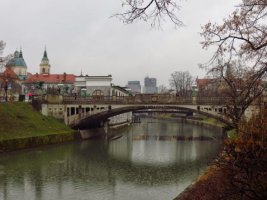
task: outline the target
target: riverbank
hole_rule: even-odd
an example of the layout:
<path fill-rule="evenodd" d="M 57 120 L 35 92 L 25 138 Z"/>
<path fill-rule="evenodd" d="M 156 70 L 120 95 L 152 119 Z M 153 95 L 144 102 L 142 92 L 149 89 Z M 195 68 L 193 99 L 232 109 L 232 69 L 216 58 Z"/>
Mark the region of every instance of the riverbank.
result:
<path fill-rule="evenodd" d="M 20 102 L 9 102 L 7 103 L 1 103 L 0 106 L 0 152 L 5 152 L 34 147 L 50 144 L 63 143 L 61 142 L 71 141 L 75 139 L 76 132 L 68 127 L 62 122 L 54 118 L 44 116 L 38 112 L 33 109 L 31 105 L 26 103 Z"/>
<path fill-rule="evenodd" d="M 184 190 L 181 194 L 177 196 L 174 200 L 210 200 L 221 199 L 223 194 L 229 191 L 230 183 L 224 178 L 225 174 L 222 169 L 218 167 L 214 163 L 210 165 L 202 175 L 198 177 L 198 179 Z M 206 117 L 198 118 L 174 117 L 168 115 L 164 115 L 163 118 L 169 120 L 174 120 L 180 122 L 184 122 L 193 124 L 201 127 L 208 128 L 219 128 L 223 130 L 222 139 L 228 137 L 228 133 L 232 137 L 234 131 L 226 131 L 230 129 L 224 124 L 214 119 Z"/>
<path fill-rule="evenodd" d="M 227 136 L 226 132 L 232 128 L 223 123 L 215 119 L 207 117 L 180 117 L 174 116 L 167 114 L 161 114 L 157 117 L 153 117 L 151 118 L 160 119 L 169 120 L 181 123 L 187 123 L 191 124 L 196 125 L 203 128 L 208 128 L 221 129 L 222 131 L 221 138 L 223 139 L 227 137 Z"/>
<path fill-rule="evenodd" d="M 188 187 L 177 197 L 173 200 L 200 200 L 198 199 L 205 200 L 213 200 L 222 199 L 223 195 L 225 198 L 225 196 L 230 189 L 231 185 L 229 181 L 225 178 L 225 174 L 222 169 L 218 168 L 216 165 L 212 165 L 208 167 L 208 168 L 203 175 L 202 175 L 192 184 Z"/>
<path fill-rule="evenodd" d="M 209 168 L 197 180 L 174 200 L 197 200 L 234 199 L 241 199 L 245 200 L 254 199 L 264 200 L 267 199 L 267 161 L 266 163 L 267 157 L 267 117 L 266 119 L 267 109 L 265 108 L 258 113 L 260 114 L 253 116 L 249 121 L 241 121 L 239 124 L 239 131 L 237 135 L 234 130 L 228 131 L 228 138 L 225 142 L 224 149 Z"/>

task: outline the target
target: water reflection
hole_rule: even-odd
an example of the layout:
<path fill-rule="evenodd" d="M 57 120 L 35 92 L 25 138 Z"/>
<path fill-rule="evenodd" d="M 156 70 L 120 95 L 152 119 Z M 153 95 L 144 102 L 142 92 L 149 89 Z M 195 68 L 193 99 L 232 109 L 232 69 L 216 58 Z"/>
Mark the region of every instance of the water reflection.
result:
<path fill-rule="evenodd" d="M 136 124 L 128 129 L 122 138 L 112 141 L 85 141 L 81 143 L 76 142 L 63 145 L 42 148 L 2 155 L 0 157 L 0 199 L 9 200 L 18 199 L 22 200 L 73 199 L 112 199 L 116 200 L 133 199 L 172 199 L 195 179 L 205 167 L 207 163 L 218 151 L 221 142 L 215 141 L 205 141 L 147 140 L 133 140 L 132 138 L 138 134 L 147 135 L 182 135 L 182 133 L 199 135 L 200 134 L 214 135 L 215 133 L 209 130 L 196 130 L 199 128 L 188 125 L 184 125 L 162 121 L 158 121 L 158 123 Z"/>

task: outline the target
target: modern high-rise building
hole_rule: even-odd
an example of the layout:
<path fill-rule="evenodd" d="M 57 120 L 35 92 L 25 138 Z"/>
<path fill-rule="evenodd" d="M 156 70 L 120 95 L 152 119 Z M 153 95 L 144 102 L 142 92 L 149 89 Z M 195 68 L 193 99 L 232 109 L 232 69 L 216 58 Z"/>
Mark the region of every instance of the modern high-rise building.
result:
<path fill-rule="evenodd" d="M 141 92 L 141 86 L 140 81 L 128 81 L 128 85 L 127 83 L 126 87 L 130 88 L 132 93 L 135 94 L 140 94 Z"/>
<path fill-rule="evenodd" d="M 143 93 L 150 94 L 156 93 L 158 92 L 157 89 L 157 79 L 155 78 L 150 78 L 147 76 L 146 78 L 145 76 L 144 83 L 144 88 Z"/>

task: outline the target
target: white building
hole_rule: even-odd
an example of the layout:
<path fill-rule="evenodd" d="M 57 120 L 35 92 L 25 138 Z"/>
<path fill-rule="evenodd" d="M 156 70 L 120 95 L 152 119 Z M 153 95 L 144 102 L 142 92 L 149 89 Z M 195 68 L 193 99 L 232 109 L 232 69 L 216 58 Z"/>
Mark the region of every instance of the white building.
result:
<path fill-rule="evenodd" d="M 111 94 L 110 92 L 111 96 L 121 97 L 128 96 L 132 95 L 131 94 L 130 89 L 126 87 L 124 87 L 116 86 L 112 84 L 111 89 Z"/>
<path fill-rule="evenodd" d="M 93 96 L 111 96 L 111 85 L 112 77 L 111 75 L 105 76 L 90 76 L 86 75 L 86 76 L 81 75 L 75 77 L 75 81 L 74 85 L 75 87 L 75 91 L 78 95 Z"/>

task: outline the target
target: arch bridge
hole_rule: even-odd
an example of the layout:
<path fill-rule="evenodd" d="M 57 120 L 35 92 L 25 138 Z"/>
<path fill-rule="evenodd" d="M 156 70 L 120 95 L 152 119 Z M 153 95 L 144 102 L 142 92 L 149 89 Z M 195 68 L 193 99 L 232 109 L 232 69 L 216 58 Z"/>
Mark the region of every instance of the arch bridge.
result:
<path fill-rule="evenodd" d="M 171 95 L 161 95 L 141 95 L 122 97 L 109 96 L 107 97 L 102 96 L 94 97 L 81 97 L 77 98 L 69 96 L 59 96 L 57 101 L 51 101 L 51 97 L 47 97 L 44 99 L 45 107 L 43 104 L 42 109 L 46 107 L 47 115 L 53 115 L 53 109 L 61 110 L 61 114 L 66 124 L 75 129 L 80 129 L 80 130 L 89 128 L 93 124 L 100 124 L 104 122 L 109 118 L 120 114 L 135 111 L 155 109 L 164 111 L 173 110 L 184 112 L 188 111 L 201 114 L 218 120 L 231 126 L 229 119 L 225 116 L 226 110 L 226 99 L 218 97 L 192 97 L 184 98 Z"/>

